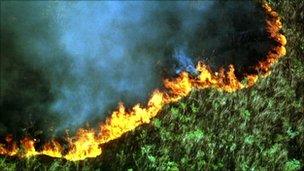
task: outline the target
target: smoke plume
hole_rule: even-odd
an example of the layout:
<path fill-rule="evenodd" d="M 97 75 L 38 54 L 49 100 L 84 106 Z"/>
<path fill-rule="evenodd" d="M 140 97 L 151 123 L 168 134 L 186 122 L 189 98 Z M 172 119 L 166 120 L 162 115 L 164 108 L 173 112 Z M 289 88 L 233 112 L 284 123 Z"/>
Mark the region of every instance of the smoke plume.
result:
<path fill-rule="evenodd" d="M 184 70 L 195 74 L 194 64 L 198 60 L 203 59 L 215 68 L 232 63 L 242 66 L 247 65 L 255 60 L 249 51 L 239 50 L 235 51 L 231 41 L 234 37 L 239 38 L 241 33 L 260 30 L 263 19 L 258 17 L 251 20 L 252 16 L 262 16 L 261 12 L 250 2 L 214 2 L 208 1 L 180 2 L 90 2 L 1 2 L 1 112 L 0 133 L 22 133 L 22 131 L 38 134 L 35 127 L 40 127 L 46 132 L 54 133 L 68 128 L 72 129 L 88 122 L 92 124 L 99 122 L 122 101 L 128 106 L 146 101 L 153 89 L 160 87 L 164 76 L 171 76 Z M 241 59 L 241 55 L 247 57 Z"/>

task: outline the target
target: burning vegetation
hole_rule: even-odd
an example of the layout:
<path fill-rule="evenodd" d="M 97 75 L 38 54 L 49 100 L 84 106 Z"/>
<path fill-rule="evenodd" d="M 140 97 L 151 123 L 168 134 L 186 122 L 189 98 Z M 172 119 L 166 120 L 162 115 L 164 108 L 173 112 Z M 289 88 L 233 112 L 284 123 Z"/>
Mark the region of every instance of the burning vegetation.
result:
<path fill-rule="evenodd" d="M 120 137 L 125 133 L 132 130 L 141 125 L 146 123 L 150 123 L 151 119 L 159 113 L 165 105 L 178 101 L 189 94 L 192 89 L 198 89 L 213 88 L 221 91 L 232 92 L 253 86 L 258 78 L 269 75 L 271 66 L 287 53 L 285 48 L 286 42 L 286 37 L 279 32 L 282 27 L 281 19 L 276 12 L 272 10 L 268 4 L 264 4 L 263 8 L 266 14 L 265 28 L 270 39 L 275 40 L 275 45 L 270 49 L 266 57 L 257 64 L 254 68 L 257 74 L 248 74 L 244 76 L 244 81 L 239 81 L 235 75 L 234 70 L 234 66 L 230 65 L 227 70 L 221 69 L 217 72 L 213 72 L 209 66 L 199 61 L 196 67 L 197 76 L 193 76 L 187 72 L 180 72 L 178 77 L 164 80 L 164 90 L 156 90 L 152 93 L 151 97 L 146 106 L 138 104 L 131 109 L 127 109 L 121 102 L 118 107 L 105 121 L 100 124 L 98 130 L 82 128 L 78 130 L 75 136 L 66 138 L 68 143 L 64 145 L 55 139 L 51 140 L 43 146 L 41 150 L 35 148 L 36 140 L 27 136 L 18 143 L 14 141 L 11 135 L 7 136 L 4 143 L 0 145 L 0 154 L 6 156 L 30 157 L 36 155 L 45 155 L 58 158 L 64 158 L 73 161 L 81 160 L 98 156 L 102 154 L 102 150 L 101 145 Z"/>

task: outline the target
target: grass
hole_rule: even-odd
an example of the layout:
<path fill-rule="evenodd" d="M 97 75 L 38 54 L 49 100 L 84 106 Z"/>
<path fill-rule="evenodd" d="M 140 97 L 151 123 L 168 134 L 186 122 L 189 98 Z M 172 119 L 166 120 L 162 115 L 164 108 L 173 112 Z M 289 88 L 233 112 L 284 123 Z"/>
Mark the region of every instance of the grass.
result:
<path fill-rule="evenodd" d="M 0 157 L 0 170 L 283 170 L 290 171 L 303 169 L 304 165 L 304 56 L 304 44 L 303 25 L 300 21 L 304 19 L 303 4 L 300 0 L 296 1 L 282 1 L 278 2 L 270 0 L 271 4 L 282 17 L 284 25 L 283 31 L 287 38 L 287 55 L 274 66 L 270 76 L 259 80 L 254 87 L 229 94 L 211 89 L 200 91 L 193 91 L 190 96 L 177 103 L 166 107 L 153 121 L 151 125 L 144 125 L 116 140 L 104 145 L 104 153 L 99 157 L 78 162 L 71 162 L 59 159 L 53 159 L 43 156 L 20 160 L 16 158 Z"/>

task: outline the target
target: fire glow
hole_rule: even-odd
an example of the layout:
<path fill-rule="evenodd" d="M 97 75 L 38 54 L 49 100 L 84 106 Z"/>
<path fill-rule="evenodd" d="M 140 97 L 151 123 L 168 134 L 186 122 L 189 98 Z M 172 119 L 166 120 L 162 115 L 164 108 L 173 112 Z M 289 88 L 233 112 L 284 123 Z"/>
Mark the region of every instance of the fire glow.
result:
<path fill-rule="evenodd" d="M 127 132 L 133 130 L 137 127 L 146 123 L 150 123 L 151 119 L 157 115 L 164 105 L 178 101 L 189 94 L 192 89 L 198 89 L 213 88 L 220 91 L 231 92 L 250 87 L 254 85 L 258 78 L 269 75 L 271 66 L 279 60 L 286 52 L 285 46 L 287 42 L 285 36 L 278 32 L 282 29 L 282 24 L 278 15 L 268 4 L 264 4 L 263 8 L 266 14 L 265 28 L 270 38 L 276 42 L 276 45 L 268 52 L 267 56 L 256 65 L 255 70 L 261 75 L 248 75 L 244 78 L 248 82 L 243 83 L 238 80 L 234 73 L 234 68 L 231 64 L 227 70 L 222 69 L 217 72 L 212 72 L 210 68 L 205 64 L 201 62 L 198 63 L 196 69 L 198 76 L 194 77 L 190 74 L 186 72 L 181 72 L 177 78 L 164 80 L 164 85 L 167 91 L 156 90 L 152 93 L 151 97 L 146 106 L 136 105 L 131 109 L 126 109 L 123 103 L 119 104 L 118 109 L 111 114 L 105 121 L 100 124 L 97 130 L 80 128 L 74 137 L 68 137 L 68 151 L 64 153 L 64 147 L 57 140 L 51 140 L 43 146 L 41 151 L 35 149 L 36 140 L 28 137 L 21 140 L 19 145 L 14 141 L 11 135 L 7 136 L 5 140 L 7 144 L 0 144 L 0 155 L 7 156 L 29 157 L 37 155 L 46 155 L 51 157 L 60 158 L 73 161 L 82 160 L 95 157 L 102 154 L 101 145 L 118 138 Z"/>

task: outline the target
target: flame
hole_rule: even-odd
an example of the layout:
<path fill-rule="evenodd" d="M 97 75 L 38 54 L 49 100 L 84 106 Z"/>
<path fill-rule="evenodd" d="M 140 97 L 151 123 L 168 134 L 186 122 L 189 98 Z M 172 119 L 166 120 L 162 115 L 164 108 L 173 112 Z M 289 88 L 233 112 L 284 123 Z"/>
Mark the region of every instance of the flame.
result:
<path fill-rule="evenodd" d="M 60 143 L 54 140 L 51 140 L 51 141 L 47 143 L 43 146 L 43 150 L 42 150 L 41 154 L 46 155 L 52 157 L 60 158 L 62 157 L 61 150 L 62 152 L 62 148 L 60 144 Z"/>
<path fill-rule="evenodd" d="M 197 77 L 193 77 L 186 72 L 182 72 L 177 78 L 164 80 L 165 91 L 155 90 L 152 95 L 146 106 L 138 104 L 128 111 L 122 103 L 119 104 L 118 109 L 113 112 L 104 122 L 100 124 L 98 130 L 80 128 L 75 136 L 67 138 L 68 142 L 68 152 L 63 155 L 63 147 L 57 140 L 52 140 L 44 145 L 41 151 L 37 151 L 35 148 L 35 144 L 36 140 L 26 137 L 20 141 L 20 147 L 14 142 L 11 135 L 7 136 L 5 145 L 0 143 L 0 155 L 13 156 L 28 157 L 36 155 L 45 155 L 53 157 L 62 158 L 73 161 L 82 160 L 86 158 L 95 157 L 101 155 L 102 152 L 101 145 L 117 138 L 143 124 L 150 123 L 151 119 L 157 115 L 164 105 L 175 102 L 188 95 L 192 89 L 197 89 L 214 88 L 220 91 L 232 92 L 253 86 L 259 77 L 264 77 L 269 75 L 271 66 L 287 53 L 286 52 L 285 46 L 287 42 L 285 36 L 278 32 L 282 29 L 282 24 L 278 15 L 268 4 L 264 4 L 263 8 L 266 14 L 266 30 L 270 38 L 276 42 L 276 46 L 269 51 L 266 58 L 258 63 L 255 68 L 255 70 L 262 75 L 249 75 L 245 76 L 246 83 L 239 82 L 234 73 L 234 68 L 231 64 L 226 72 L 223 68 L 216 72 L 212 72 L 210 68 L 205 64 L 201 62 L 198 63 L 196 69 L 199 74 Z"/>
<path fill-rule="evenodd" d="M 155 90 L 150 99 L 148 103 L 147 107 L 141 107 L 140 104 L 135 105 L 130 111 L 126 111 L 125 107 L 121 103 L 119 106 L 118 110 L 113 112 L 113 113 L 110 118 L 107 119 L 104 124 L 101 124 L 100 126 L 99 143 L 105 143 L 111 140 L 115 139 L 119 137 L 127 131 L 125 130 L 129 131 L 134 129 L 140 125 L 144 124 L 145 123 L 149 123 L 151 119 L 152 118 L 159 112 L 164 105 L 164 93 L 160 92 L 159 90 Z"/>
<path fill-rule="evenodd" d="M 71 160 L 73 161 L 78 160 L 82 160 L 89 157 L 95 157 L 101 154 L 101 149 L 99 148 L 99 144 L 96 138 L 96 134 L 94 130 L 91 130 L 79 129 L 77 133 L 76 138 L 69 141 L 71 149 L 68 154 L 67 154 L 63 157 L 67 159 L 67 160 Z"/>
<path fill-rule="evenodd" d="M 0 143 L 0 155 L 2 155 L 13 156 L 17 154 L 18 150 L 17 144 L 13 141 L 13 136 L 11 135 L 7 135 L 5 139 L 7 143 L 8 144 L 10 144 L 7 147 Z"/>
<path fill-rule="evenodd" d="M 38 152 L 36 150 L 34 144 L 35 146 L 35 143 L 36 139 L 32 139 L 28 137 L 25 137 L 25 138 L 21 140 L 21 150 L 23 150 L 22 157 L 30 157 L 38 154 Z"/>

